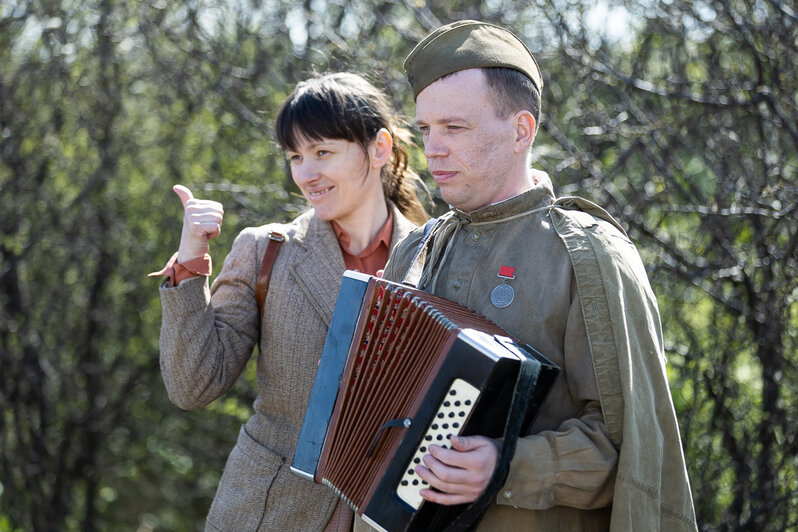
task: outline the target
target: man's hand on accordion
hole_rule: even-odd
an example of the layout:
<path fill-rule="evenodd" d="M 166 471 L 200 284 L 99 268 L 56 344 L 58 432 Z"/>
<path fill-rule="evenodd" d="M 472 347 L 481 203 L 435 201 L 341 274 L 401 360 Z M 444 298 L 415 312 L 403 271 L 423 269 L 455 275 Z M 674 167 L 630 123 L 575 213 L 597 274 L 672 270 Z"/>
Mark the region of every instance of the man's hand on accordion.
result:
<path fill-rule="evenodd" d="M 416 468 L 418 475 L 436 489 L 424 489 L 419 492 L 424 499 L 443 505 L 452 505 L 472 502 L 483 492 L 490 480 L 496 465 L 499 451 L 498 441 L 482 436 L 474 436 L 462 437 L 452 436 L 452 449 L 434 445 L 429 445 L 429 453 L 424 458 L 424 465 Z"/>

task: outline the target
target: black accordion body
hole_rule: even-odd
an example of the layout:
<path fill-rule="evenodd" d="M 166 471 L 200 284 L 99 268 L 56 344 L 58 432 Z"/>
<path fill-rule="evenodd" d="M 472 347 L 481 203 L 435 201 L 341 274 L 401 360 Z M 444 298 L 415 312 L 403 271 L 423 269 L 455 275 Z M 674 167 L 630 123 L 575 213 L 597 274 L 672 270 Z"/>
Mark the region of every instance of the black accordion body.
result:
<path fill-rule="evenodd" d="M 485 318 L 451 301 L 373 276 L 347 271 L 344 276 L 291 467 L 295 473 L 330 487 L 373 527 L 386 531 L 442 529 L 464 509 L 458 506 L 447 507 L 424 501 L 418 493 L 425 485 L 414 471 L 431 443 L 448 446 L 450 435 L 482 435 L 495 438 L 502 436 L 522 358 L 540 365 L 533 395 L 525 414 L 523 430 L 528 428 L 558 373 L 557 367 L 529 346 L 517 344 L 502 329 Z"/>

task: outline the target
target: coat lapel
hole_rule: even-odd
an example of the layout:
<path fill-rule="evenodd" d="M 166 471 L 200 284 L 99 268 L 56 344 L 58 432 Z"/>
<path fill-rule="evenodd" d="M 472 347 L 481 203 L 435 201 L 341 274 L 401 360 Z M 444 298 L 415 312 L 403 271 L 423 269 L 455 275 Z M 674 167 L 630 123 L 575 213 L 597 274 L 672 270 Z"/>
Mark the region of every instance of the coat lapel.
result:
<path fill-rule="evenodd" d="M 291 266 L 291 274 L 326 325 L 329 326 L 337 298 L 345 266 L 339 244 L 331 225 L 310 214 L 305 231 L 299 231 L 295 237 L 297 243 L 304 251 Z M 403 216 L 393 204 L 388 203 L 393 213 L 394 223 L 391 242 L 392 248 L 416 226 Z"/>
<path fill-rule="evenodd" d="M 312 215 L 305 233 L 297 235 L 297 244 L 304 248 L 304 252 L 291 267 L 291 274 L 326 325 L 329 326 L 338 293 L 343 272 L 345 268 L 339 245 L 331 226 L 325 222 Z"/>

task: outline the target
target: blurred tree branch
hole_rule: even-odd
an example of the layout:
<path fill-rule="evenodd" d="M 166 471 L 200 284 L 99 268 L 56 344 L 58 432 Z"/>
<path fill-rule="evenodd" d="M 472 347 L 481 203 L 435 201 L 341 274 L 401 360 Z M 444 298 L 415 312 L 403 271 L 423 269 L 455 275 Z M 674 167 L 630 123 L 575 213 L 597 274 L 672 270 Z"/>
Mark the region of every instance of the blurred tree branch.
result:
<path fill-rule="evenodd" d="M 218 266 L 240 227 L 290 218 L 303 208 L 272 135 L 273 112 L 295 83 L 318 71 L 358 70 L 386 89 L 396 107 L 412 118 L 413 100 L 400 67 L 407 53 L 430 29 L 459 18 L 480 18 L 510 27 L 530 44 L 545 74 L 542 127 L 535 143 L 535 164 L 549 171 L 560 193 L 591 196 L 620 219 L 640 247 L 661 305 L 675 405 L 679 415 L 702 530 L 780 530 L 798 527 L 798 439 L 796 433 L 798 306 L 798 67 L 796 11 L 791 2 L 724 0 L 592 4 L 574 0 L 458 2 L 452 0 L 331 2 L 105 1 L 93 3 L 20 1 L 0 7 L 0 453 L 0 528 L 32 530 L 130 528 L 181 530 L 200 529 L 223 464 L 253 395 L 247 381 L 200 413 L 182 413 L 168 403 L 159 377 L 157 335 L 160 313 L 156 284 L 143 277 L 173 253 L 179 234 L 179 208 L 169 188 L 178 181 L 226 204 L 225 230 L 212 251 Z M 423 154 L 412 149 L 411 160 L 423 172 Z"/>

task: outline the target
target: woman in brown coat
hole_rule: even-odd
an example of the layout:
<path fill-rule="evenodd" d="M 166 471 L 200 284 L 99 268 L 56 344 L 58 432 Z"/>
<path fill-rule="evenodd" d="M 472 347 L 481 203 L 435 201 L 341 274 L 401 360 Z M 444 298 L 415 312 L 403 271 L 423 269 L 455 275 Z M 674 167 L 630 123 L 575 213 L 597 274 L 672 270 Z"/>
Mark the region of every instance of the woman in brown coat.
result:
<path fill-rule="evenodd" d="M 210 269 L 207 241 L 220 233 L 223 207 L 216 202 L 194 199 L 187 187 L 174 187 L 186 210 L 179 251 L 162 272 L 170 277 L 162 286 L 161 369 L 170 399 L 181 408 L 192 409 L 207 405 L 228 390 L 242 372 L 255 344 L 259 347 L 254 415 L 241 429 L 238 440 L 229 457 L 206 522 L 206 530 L 242 531 L 349 530 L 352 516 L 328 489 L 297 477 L 288 471 L 344 269 L 357 269 L 372 274 L 383 267 L 391 247 L 426 217 L 416 194 L 417 177 L 407 168 L 407 154 L 396 138 L 402 131 L 396 124 L 382 93 L 362 78 L 352 74 L 330 74 L 300 83 L 279 109 L 276 127 L 278 140 L 288 156 L 293 178 L 312 208 L 289 223 L 247 228 L 237 238 L 210 290 L 206 279 Z M 256 278 L 272 230 L 285 236 L 274 263 L 261 321 L 255 297 Z"/>

